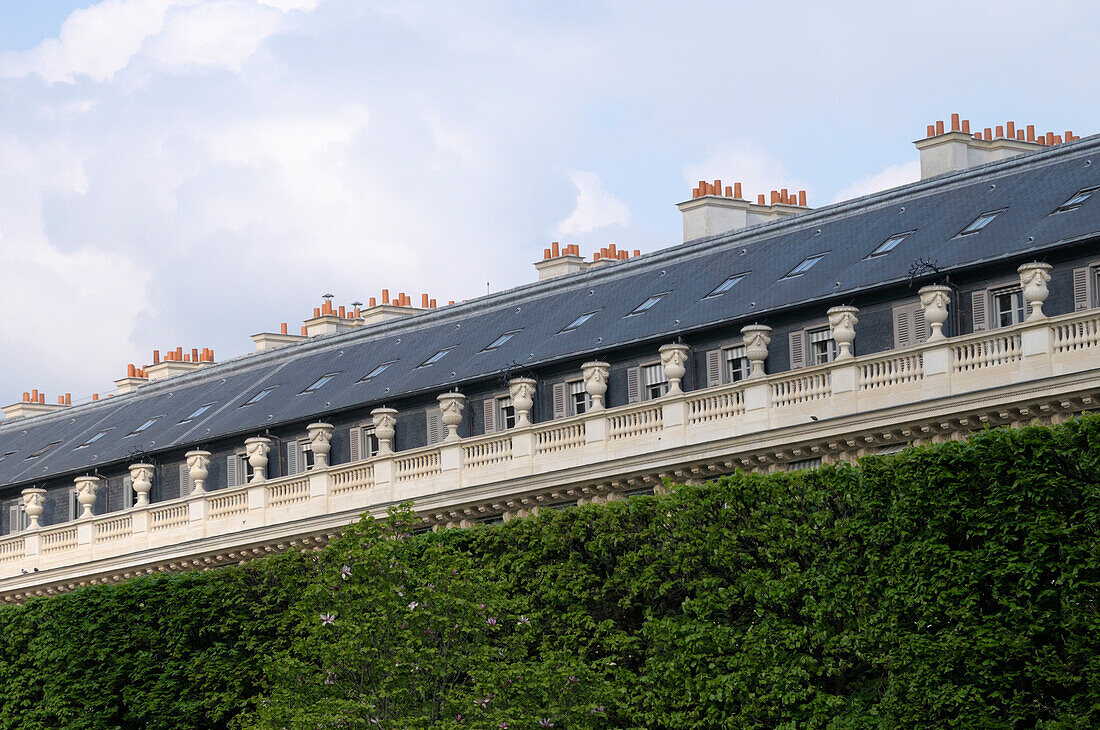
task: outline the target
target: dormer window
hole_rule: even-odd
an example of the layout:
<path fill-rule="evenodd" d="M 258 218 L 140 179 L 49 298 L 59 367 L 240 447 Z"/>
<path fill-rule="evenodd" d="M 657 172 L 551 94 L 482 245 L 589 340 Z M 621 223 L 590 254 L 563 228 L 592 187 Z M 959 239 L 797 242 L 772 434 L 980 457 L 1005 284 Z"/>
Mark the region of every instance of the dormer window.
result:
<path fill-rule="evenodd" d="M 270 386 L 253 395 L 249 400 L 242 404 L 242 407 L 250 406 L 260 401 L 279 386 Z"/>
<path fill-rule="evenodd" d="M 808 257 L 801 262 L 783 277 L 783 279 L 788 279 L 800 276 L 808 271 L 826 256 L 827 252 Z"/>
<path fill-rule="evenodd" d="M 668 292 L 660 293 L 649 297 L 625 316 L 632 316 L 644 313 L 651 309 L 665 297 L 667 296 Z"/>
<path fill-rule="evenodd" d="M 313 392 L 319 389 L 336 377 L 337 377 L 338 373 L 330 373 L 322 376 L 315 381 L 300 393 L 298 394 L 305 394 Z"/>
<path fill-rule="evenodd" d="M 987 226 L 1002 213 L 1006 209 L 998 209 L 1000 210 L 991 211 L 981 214 L 957 235 L 964 236 L 979 232 Z"/>
<path fill-rule="evenodd" d="M 439 351 L 418 366 L 418 368 L 428 367 L 442 360 L 454 348 L 453 346 Z"/>
<path fill-rule="evenodd" d="M 503 334 L 498 337 L 483 349 L 483 351 L 491 351 L 497 349 L 506 343 L 522 330 L 514 330 Z"/>
<path fill-rule="evenodd" d="M 1064 203 L 1057 208 L 1055 212 L 1064 212 L 1076 209 L 1089 199 L 1098 190 L 1100 190 L 1100 186 L 1094 186 L 1080 190 Z"/>
<path fill-rule="evenodd" d="M 580 315 L 558 332 L 563 333 L 577 329 L 588 321 L 600 311 L 596 310 Z"/>
<path fill-rule="evenodd" d="M 895 234 L 889 237 L 869 254 L 866 258 L 872 258 L 882 256 L 888 254 L 904 240 L 911 235 L 913 231 L 903 233 Z"/>
<path fill-rule="evenodd" d="M 126 435 L 130 436 L 138 434 L 145 431 L 152 426 L 155 422 L 159 420 L 162 416 L 157 416 L 149 419 L 144 422 L 128 434 Z"/>
<path fill-rule="evenodd" d="M 179 423 L 186 423 L 200 417 L 213 407 L 214 403 L 208 403 L 202 405 L 189 414 L 185 419 L 184 419 Z"/>
<path fill-rule="evenodd" d="M 40 457 L 55 446 L 61 443 L 60 441 L 55 441 L 48 444 L 37 451 L 32 453 L 26 457 L 26 461 Z"/>
<path fill-rule="evenodd" d="M 85 448 L 96 442 L 105 436 L 111 429 L 106 429 L 97 433 L 78 446 L 77 449 Z"/>
<path fill-rule="evenodd" d="M 720 296 L 730 290 L 742 280 L 745 278 L 746 274 L 737 274 L 727 278 L 707 294 L 704 298 L 712 298 Z"/>
<path fill-rule="evenodd" d="M 389 362 L 383 363 L 373 368 L 373 369 L 360 379 L 360 383 L 371 380 L 379 375 L 392 365 L 396 361 L 391 361 Z"/>

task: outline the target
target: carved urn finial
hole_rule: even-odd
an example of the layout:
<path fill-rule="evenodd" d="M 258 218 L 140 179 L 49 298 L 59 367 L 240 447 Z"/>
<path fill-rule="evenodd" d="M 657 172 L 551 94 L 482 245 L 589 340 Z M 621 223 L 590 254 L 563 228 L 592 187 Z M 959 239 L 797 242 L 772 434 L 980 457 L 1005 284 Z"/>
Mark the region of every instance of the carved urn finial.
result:
<path fill-rule="evenodd" d="M 462 421 L 462 414 L 466 404 L 466 396 L 456 392 L 448 392 L 438 396 L 437 400 L 440 404 L 443 423 L 446 427 L 448 432 L 444 440 L 447 443 L 460 441 L 457 431 Z"/>
<path fill-rule="evenodd" d="M 582 375 L 586 392 L 592 400 L 591 411 L 598 411 L 604 409 L 605 405 L 604 400 L 608 387 L 610 367 L 609 363 L 601 361 L 591 361 L 582 364 Z"/>
<path fill-rule="evenodd" d="M 253 437 L 246 439 L 245 444 L 248 461 L 254 472 L 249 484 L 259 484 L 266 481 L 266 467 L 268 463 L 268 456 L 271 446 L 271 439 L 266 437 Z"/>
<path fill-rule="evenodd" d="M 837 345 L 839 350 L 836 359 L 841 360 L 853 357 L 852 347 L 856 336 L 855 327 L 858 323 L 858 308 L 851 306 L 836 306 L 827 310 L 832 338 Z"/>

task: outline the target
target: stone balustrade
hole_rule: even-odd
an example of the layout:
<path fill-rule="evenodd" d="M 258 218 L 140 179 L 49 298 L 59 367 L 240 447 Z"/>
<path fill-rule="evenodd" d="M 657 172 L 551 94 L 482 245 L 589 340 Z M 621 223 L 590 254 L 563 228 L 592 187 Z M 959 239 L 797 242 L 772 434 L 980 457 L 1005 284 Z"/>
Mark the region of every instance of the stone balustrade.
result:
<path fill-rule="evenodd" d="M 397 452 L 384 448 L 369 460 L 332 466 L 321 459 L 307 474 L 273 479 L 263 477 L 270 445 L 268 438 L 249 438 L 249 455 L 257 474 L 249 483 L 227 489 L 203 490 L 197 477 L 194 491 L 175 500 L 151 504 L 144 499 L 128 510 L 93 516 L 90 506 L 101 481 L 94 477 L 78 477 L 83 515 L 68 524 L 39 526 L 40 490 L 26 490 L 24 497 L 32 527 L 0 540 L 0 586 L 29 579 L 26 573 L 118 561 L 173 548 L 202 554 L 205 539 L 236 535 L 254 545 L 268 532 L 290 535 L 297 523 L 327 516 L 350 522 L 358 514 L 407 500 L 431 512 L 460 507 L 473 517 L 433 521 L 437 524 L 467 524 L 490 508 L 466 506 L 487 500 L 507 501 L 521 482 L 527 493 L 541 489 L 564 502 L 607 500 L 615 495 L 561 489 L 560 484 L 585 480 L 582 470 L 634 461 L 651 470 L 674 470 L 695 459 L 733 453 L 730 438 L 766 438 L 787 428 L 815 428 L 846 418 L 889 425 L 924 418 L 938 408 L 940 413 L 971 414 L 978 391 L 986 399 L 991 388 L 1018 386 L 1025 395 L 1045 388 L 1052 394 L 1100 391 L 1100 309 L 1053 317 L 1040 315 L 1015 326 L 950 338 L 940 338 L 896 351 L 844 357 L 825 364 L 774 374 L 760 373 L 734 384 L 670 394 L 642 403 L 595 409 L 579 416 L 525 425 L 483 436 L 460 438 L 457 433 L 466 399 L 456 392 L 441 395 L 448 431 L 443 443 Z M 593 396 L 604 394 L 608 372 L 603 363 L 585 363 L 586 381 Z M 681 378 L 682 345 L 664 349 L 666 366 Z M 393 410 L 379 408 L 374 417 L 383 424 L 386 447 L 392 438 Z M 857 320 L 851 307 L 833 316 L 837 328 L 853 328 Z M 311 439 L 327 447 L 331 425 L 312 424 Z M 205 456 L 188 454 L 195 477 L 206 468 Z M 133 465 L 145 493 L 149 465 Z M 794 460 L 808 456 L 795 447 L 788 455 Z M 524 505 L 509 514 L 528 514 Z M 843 335 L 850 346 L 854 334 Z"/>

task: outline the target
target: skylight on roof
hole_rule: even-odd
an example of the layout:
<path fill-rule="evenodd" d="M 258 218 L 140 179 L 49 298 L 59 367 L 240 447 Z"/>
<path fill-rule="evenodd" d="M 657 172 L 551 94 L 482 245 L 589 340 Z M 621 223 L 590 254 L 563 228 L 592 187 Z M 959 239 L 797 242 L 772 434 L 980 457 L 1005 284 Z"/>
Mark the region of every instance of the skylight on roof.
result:
<path fill-rule="evenodd" d="M 95 434 L 77 447 L 77 449 L 85 448 L 103 438 L 111 429 L 105 429 Z"/>
<path fill-rule="evenodd" d="M 641 314 L 651 309 L 665 297 L 669 292 L 665 292 L 660 294 L 654 295 L 649 297 L 625 316 L 631 316 Z"/>
<path fill-rule="evenodd" d="M 513 337 L 522 330 L 515 330 L 513 331 L 507 332 L 501 335 L 483 349 L 483 351 L 489 351 L 497 349 L 509 341 Z"/>
<path fill-rule="evenodd" d="M 128 434 L 126 435 L 131 436 L 140 433 L 146 430 L 154 424 L 158 420 L 163 416 L 157 416 L 147 420 Z"/>
<path fill-rule="evenodd" d="M 258 392 L 247 401 L 243 403 L 241 407 L 249 406 L 263 399 L 271 392 L 279 386 L 270 386 Z"/>
<path fill-rule="evenodd" d="M 420 368 L 430 366 L 442 360 L 454 347 L 453 346 L 440 350 L 418 366 Z"/>
<path fill-rule="evenodd" d="M 1076 209 L 1089 199 L 1097 190 L 1100 190 L 1100 186 L 1094 186 L 1080 190 L 1064 203 L 1057 208 L 1055 212 L 1063 212 Z"/>
<path fill-rule="evenodd" d="M 197 408 L 179 423 L 186 423 L 201 416 L 209 410 L 216 403 L 207 403 Z"/>
<path fill-rule="evenodd" d="M 558 332 L 563 333 L 577 329 L 588 321 L 600 311 L 596 310 L 580 315 Z"/>
<path fill-rule="evenodd" d="M 957 235 L 961 236 L 977 233 L 983 229 L 1006 209 L 998 209 L 1000 210 L 991 211 L 981 214 Z"/>
<path fill-rule="evenodd" d="M 727 278 L 711 291 L 704 298 L 718 297 L 730 290 L 738 283 L 745 278 L 746 274 L 737 274 Z"/>
<path fill-rule="evenodd" d="M 827 252 L 808 257 L 801 262 L 782 278 L 787 279 L 799 276 L 807 272 L 822 259 L 824 258 Z"/>
<path fill-rule="evenodd" d="M 315 381 L 309 386 L 303 390 L 300 394 L 305 394 L 313 392 L 319 389 L 336 377 L 340 373 L 330 373 L 322 376 Z"/>
<path fill-rule="evenodd" d="M 7 452 L 2 455 L 0 455 L 0 461 L 4 460 L 15 453 L 14 451 L 9 451 L 11 452 Z"/>
<path fill-rule="evenodd" d="M 26 460 L 34 459 L 39 457 L 55 446 L 61 443 L 60 441 L 55 441 L 48 444 L 37 451 L 27 456 Z"/>
<path fill-rule="evenodd" d="M 914 232 L 912 231 L 895 234 L 889 237 L 869 254 L 866 258 L 871 258 L 885 255 L 889 253 L 895 248 L 904 240 Z"/>
<path fill-rule="evenodd" d="M 388 368 L 396 361 L 389 361 L 376 366 L 364 376 L 360 380 L 360 382 L 368 381 L 378 376 Z"/>

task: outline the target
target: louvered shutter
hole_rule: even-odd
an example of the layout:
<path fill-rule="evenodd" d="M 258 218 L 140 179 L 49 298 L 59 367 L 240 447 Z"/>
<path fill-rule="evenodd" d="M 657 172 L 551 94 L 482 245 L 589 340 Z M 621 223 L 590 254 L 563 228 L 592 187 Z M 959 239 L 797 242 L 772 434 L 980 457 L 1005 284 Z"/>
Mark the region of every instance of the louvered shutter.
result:
<path fill-rule="evenodd" d="M 9 506 L 9 533 L 14 533 L 20 531 L 24 528 L 22 524 L 22 507 L 17 503 Z"/>
<path fill-rule="evenodd" d="M 641 386 L 641 368 L 636 367 L 627 369 L 627 379 L 628 403 L 636 403 L 642 401 Z"/>
<path fill-rule="evenodd" d="M 552 388 L 553 410 L 553 417 L 556 419 L 568 416 L 567 407 L 567 383 L 555 383 Z"/>
<path fill-rule="evenodd" d="M 234 454 L 229 456 L 227 460 L 227 487 L 233 487 L 239 485 L 240 481 L 240 476 L 238 472 L 239 459 L 237 455 Z"/>
<path fill-rule="evenodd" d="M 300 468 L 300 446 L 299 442 L 295 440 L 287 443 L 287 476 L 298 475 Z"/>
<path fill-rule="evenodd" d="M 189 495 L 194 489 L 194 484 L 191 478 L 188 465 L 185 463 L 180 466 L 180 476 L 179 480 L 180 486 L 180 492 L 179 496 L 182 497 Z"/>
<path fill-rule="evenodd" d="M 496 399 L 491 398 L 483 401 L 484 429 L 485 434 L 495 433 L 498 429 L 496 414 Z"/>
<path fill-rule="evenodd" d="M 135 502 L 131 476 L 125 476 L 122 481 L 122 509 L 127 509 L 133 506 Z"/>
<path fill-rule="evenodd" d="M 914 344 L 913 335 L 913 326 L 912 305 L 906 305 L 893 308 L 894 344 L 894 348 L 902 348 L 910 346 Z"/>
<path fill-rule="evenodd" d="M 930 336 L 931 332 L 930 328 L 924 315 L 924 309 L 917 303 L 912 311 L 913 336 L 914 344 L 919 344 L 927 341 Z"/>
<path fill-rule="evenodd" d="M 983 331 L 988 330 L 987 309 L 988 293 L 984 290 L 972 293 L 972 328 L 974 332 Z"/>
<path fill-rule="evenodd" d="M 803 330 L 789 333 L 790 365 L 791 369 L 801 368 L 805 366 L 805 352 L 804 343 L 805 339 Z"/>
<path fill-rule="evenodd" d="M 722 350 L 711 350 L 706 353 L 706 369 L 707 387 L 713 387 L 722 384 Z"/>
<path fill-rule="evenodd" d="M 1073 284 L 1074 310 L 1079 311 L 1091 308 L 1092 302 L 1091 283 L 1090 278 L 1093 270 L 1089 267 L 1082 267 L 1073 270 Z"/>
<path fill-rule="evenodd" d="M 441 411 L 437 409 L 426 411 L 426 429 L 428 445 L 439 443 L 443 441 L 445 429 L 441 419 Z"/>
<path fill-rule="evenodd" d="M 362 442 L 362 431 L 361 427 L 355 426 L 350 429 L 349 435 L 350 451 L 350 458 L 351 462 L 357 462 L 363 459 Z"/>

